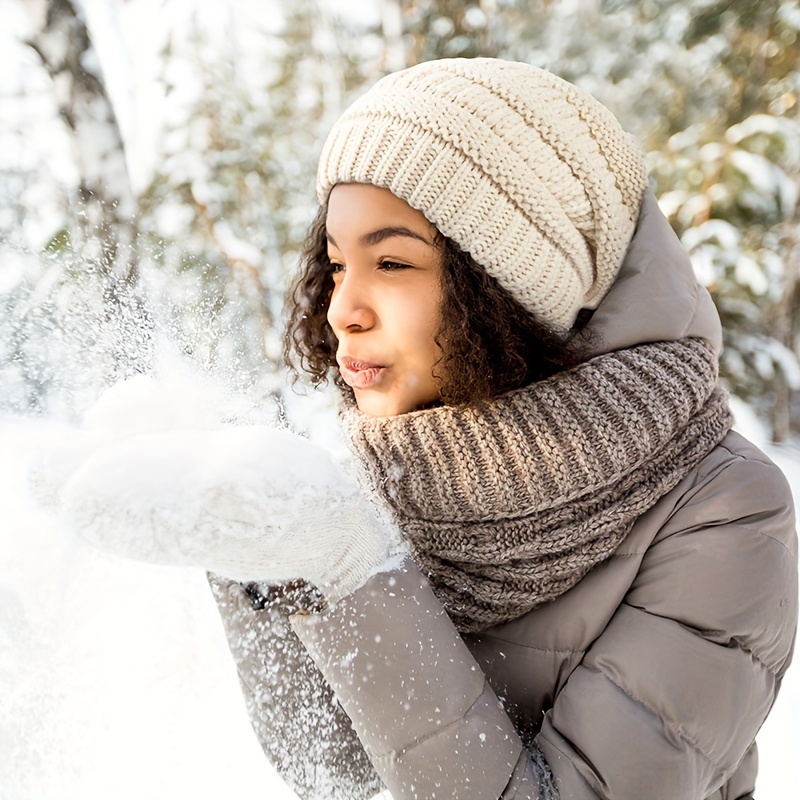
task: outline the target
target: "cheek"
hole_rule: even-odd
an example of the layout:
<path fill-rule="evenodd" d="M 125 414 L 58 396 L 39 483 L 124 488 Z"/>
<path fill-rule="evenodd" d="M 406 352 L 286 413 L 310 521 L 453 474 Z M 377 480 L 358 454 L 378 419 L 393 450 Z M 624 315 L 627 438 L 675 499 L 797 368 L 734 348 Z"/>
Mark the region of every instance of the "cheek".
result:
<path fill-rule="evenodd" d="M 431 304 L 428 308 L 419 310 L 419 315 L 416 320 L 416 330 L 415 343 L 416 349 L 419 354 L 419 361 L 429 369 L 433 367 L 434 363 L 440 358 L 441 352 L 440 348 L 436 341 L 436 337 L 439 330 L 440 316 L 438 304 Z"/>
<path fill-rule="evenodd" d="M 335 303 L 338 292 L 337 291 L 337 287 L 334 285 L 327 296 L 327 300 L 324 299 L 324 295 L 319 299 L 324 302 L 325 309 L 325 318 L 328 325 L 331 329 L 335 337 L 335 330 L 333 322 L 333 317 L 335 309 Z M 304 313 L 311 315 L 312 311 L 312 307 L 310 303 L 308 306 L 303 308 Z"/>
<path fill-rule="evenodd" d="M 423 324 L 427 333 L 427 338 L 433 347 L 438 349 L 438 347 L 434 342 L 440 328 L 442 319 L 442 301 L 440 292 L 436 291 L 430 299 L 425 311 Z"/>

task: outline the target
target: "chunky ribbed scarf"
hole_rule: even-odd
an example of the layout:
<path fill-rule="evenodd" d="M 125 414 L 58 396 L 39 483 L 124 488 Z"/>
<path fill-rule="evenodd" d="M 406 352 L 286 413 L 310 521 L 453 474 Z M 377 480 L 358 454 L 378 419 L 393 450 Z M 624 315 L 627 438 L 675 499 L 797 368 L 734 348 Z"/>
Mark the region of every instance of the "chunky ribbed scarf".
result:
<path fill-rule="evenodd" d="M 573 369 L 473 408 L 440 407 L 388 418 L 372 418 L 352 409 L 344 414 L 345 429 L 356 454 L 364 464 L 373 488 L 385 499 L 438 597 L 462 632 L 476 631 L 514 618 L 572 588 L 590 569 L 613 554 L 639 517 L 695 467 L 725 435 L 732 423 L 725 392 L 717 386 L 716 356 L 701 339 L 643 345 L 597 357 Z"/>

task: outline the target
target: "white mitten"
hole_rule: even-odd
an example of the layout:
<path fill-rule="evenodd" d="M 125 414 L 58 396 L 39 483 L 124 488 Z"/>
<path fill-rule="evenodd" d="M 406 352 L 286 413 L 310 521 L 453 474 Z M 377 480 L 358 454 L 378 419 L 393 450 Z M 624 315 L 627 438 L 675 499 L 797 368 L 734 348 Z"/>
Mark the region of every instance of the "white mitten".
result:
<path fill-rule="evenodd" d="M 45 430 L 46 436 L 40 436 L 34 449 L 29 467 L 31 487 L 40 504 L 49 509 L 58 507 L 64 485 L 80 464 L 93 454 L 127 437 L 158 431 L 194 428 L 217 429 L 219 415 L 215 407 L 221 404 L 218 390 L 192 375 L 188 375 L 173 367 L 173 374 L 157 379 L 149 375 L 136 375 L 121 381 L 106 389 L 84 414 L 79 426 L 51 425 Z"/>
<path fill-rule="evenodd" d="M 170 431 L 133 436 L 100 451 L 84 462 L 66 484 L 63 495 L 65 520 L 85 539 L 107 552 L 157 564 L 198 566 L 238 581 L 275 581 L 305 579 L 315 584 L 330 601 L 349 594 L 389 557 L 390 534 L 355 483 L 332 461 L 328 452 L 287 431 L 258 427 L 234 427 L 215 431 Z"/>

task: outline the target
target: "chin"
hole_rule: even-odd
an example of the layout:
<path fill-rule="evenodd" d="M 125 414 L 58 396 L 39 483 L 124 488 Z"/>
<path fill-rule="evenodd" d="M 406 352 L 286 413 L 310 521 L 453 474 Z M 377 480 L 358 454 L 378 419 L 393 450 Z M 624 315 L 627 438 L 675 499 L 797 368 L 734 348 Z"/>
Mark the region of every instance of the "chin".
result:
<path fill-rule="evenodd" d="M 438 397 L 432 399 L 426 398 L 397 398 L 378 395 L 376 393 L 356 392 L 355 397 L 357 407 L 364 414 L 374 417 L 390 417 L 397 416 L 414 411 L 430 408 L 442 404 Z"/>
<path fill-rule="evenodd" d="M 356 403 L 359 410 L 368 416 L 377 417 L 392 417 L 413 410 L 395 402 L 381 398 L 369 397 L 360 397 L 356 393 Z"/>

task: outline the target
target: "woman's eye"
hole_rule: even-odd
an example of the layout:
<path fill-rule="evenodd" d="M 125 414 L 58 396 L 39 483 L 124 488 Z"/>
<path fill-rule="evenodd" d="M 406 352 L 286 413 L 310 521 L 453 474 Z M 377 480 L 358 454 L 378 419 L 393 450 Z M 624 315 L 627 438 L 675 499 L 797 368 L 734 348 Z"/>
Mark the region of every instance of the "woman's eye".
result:
<path fill-rule="evenodd" d="M 343 264 L 331 262 L 332 273 L 335 274 L 345 271 L 345 265 Z"/>
<path fill-rule="evenodd" d="M 392 261 L 383 261 L 379 263 L 379 268 L 384 271 L 395 271 L 399 270 L 410 269 L 410 265 L 398 262 Z"/>

